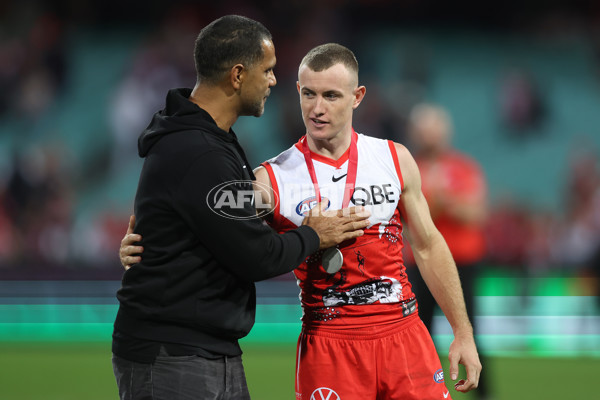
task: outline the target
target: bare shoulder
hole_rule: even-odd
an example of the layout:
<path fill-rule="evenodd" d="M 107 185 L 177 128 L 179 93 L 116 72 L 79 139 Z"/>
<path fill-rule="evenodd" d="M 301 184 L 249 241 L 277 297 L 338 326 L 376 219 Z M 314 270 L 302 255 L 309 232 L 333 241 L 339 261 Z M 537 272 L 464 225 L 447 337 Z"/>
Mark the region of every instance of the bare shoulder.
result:
<path fill-rule="evenodd" d="M 394 142 L 394 147 L 397 155 L 405 186 L 405 190 L 409 190 L 414 187 L 418 188 L 420 190 L 421 181 L 420 180 L 420 174 L 416 162 L 414 158 L 408 149 L 403 145 L 399 143 Z"/>
<path fill-rule="evenodd" d="M 414 161 L 414 159 L 407 147 L 402 144 L 394 142 L 394 147 L 400 163 Z"/>
<path fill-rule="evenodd" d="M 255 192 L 260 193 L 262 200 L 262 204 L 268 205 L 273 208 L 273 193 L 272 184 L 267 169 L 263 166 L 259 166 L 253 171 L 256 179 L 253 183 L 254 188 Z"/>
<path fill-rule="evenodd" d="M 258 167 L 253 171 L 256 178 L 256 181 L 260 183 L 261 184 L 271 187 L 271 183 L 269 175 L 265 167 L 261 165 L 261 166 Z"/>
<path fill-rule="evenodd" d="M 408 152 L 408 149 L 403 145 L 399 143 L 395 142 L 393 142 L 395 149 L 399 156 L 401 152 Z"/>

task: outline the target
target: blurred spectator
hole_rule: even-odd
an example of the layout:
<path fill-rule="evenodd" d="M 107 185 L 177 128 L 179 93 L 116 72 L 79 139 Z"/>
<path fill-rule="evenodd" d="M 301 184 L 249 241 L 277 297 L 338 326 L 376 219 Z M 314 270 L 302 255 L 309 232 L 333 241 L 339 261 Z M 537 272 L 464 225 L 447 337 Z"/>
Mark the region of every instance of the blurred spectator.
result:
<path fill-rule="evenodd" d="M 335 1 L 322 1 L 314 5 L 320 9 L 318 13 L 312 12 L 312 8 L 304 1 L 295 1 L 291 2 L 275 2 L 263 11 L 268 15 L 263 22 L 268 26 L 273 35 L 274 41 L 277 47 L 277 63 L 275 71 L 278 84 L 272 92 L 273 99 L 271 103 L 278 102 L 282 113 L 282 126 L 278 129 L 284 137 L 282 143 L 294 143 L 304 134 L 305 130 L 297 100 L 298 93 L 296 87 L 298 67 L 307 50 L 324 43 L 331 42 L 337 42 L 343 44 L 352 38 L 353 32 L 352 26 L 346 24 L 344 18 L 346 10 L 341 7 L 336 7 Z M 259 159 L 273 156 L 273 154 L 264 154 Z"/>
<path fill-rule="evenodd" d="M 14 227 L 6 209 L 4 187 L 0 186 L 0 269 L 1 269 L 11 263 L 13 257 L 16 251 L 16 241 L 14 235 Z"/>
<path fill-rule="evenodd" d="M 12 102 L 12 98 L 16 93 L 16 88 L 18 87 L 19 77 L 23 63 L 25 48 L 23 41 L 17 38 L 11 38 L 7 39 L 0 36 L 0 116 L 8 111 Z"/>
<path fill-rule="evenodd" d="M 562 251 L 563 261 L 567 264 L 578 268 L 587 267 L 587 263 L 592 259 L 597 248 L 600 244 L 600 205 L 598 201 L 600 197 L 600 173 L 597 156 L 592 150 L 576 151 L 572 157 L 566 191 L 566 205 L 565 224 L 563 233 L 564 239 Z"/>
<path fill-rule="evenodd" d="M 419 104 L 411 111 L 409 133 L 414 145 L 414 153 L 422 178 L 422 190 L 427 200 L 434 223 L 446 241 L 459 270 L 467 311 L 476 333 L 475 314 L 475 285 L 481 262 L 486 254 L 484 227 L 487 211 L 487 187 L 484 175 L 478 163 L 470 157 L 455 150 L 451 145 L 452 125 L 449 114 L 441 107 L 429 104 Z M 418 301 L 419 315 L 427 327 L 431 332 L 434 312 L 435 301 L 414 264 L 413 254 L 407 253 L 407 264 L 412 265 L 407 271 Z M 489 394 L 489 370 L 486 365 L 486 371 L 482 373 L 476 395 L 480 399 L 487 399 Z M 481 364 L 485 365 L 484 357 Z"/>
<path fill-rule="evenodd" d="M 112 170 L 116 173 L 132 159 L 137 159 L 137 138 L 147 124 L 147 118 L 164 105 L 164 94 L 169 88 L 187 86 L 196 79 L 192 63 L 193 55 L 189 50 L 193 45 L 198 29 L 198 19 L 184 8 L 175 8 L 167 17 L 157 32 L 148 37 L 133 59 L 131 68 L 116 89 L 109 108 L 111 129 L 114 137 L 112 164 Z"/>
<path fill-rule="evenodd" d="M 568 185 L 565 191 L 566 212 L 561 234 L 563 239 L 559 249 L 561 260 L 564 265 L 573 269 L 578 277 L 582 277 L 584 286 L 579 288 L 587 295 L 600 296 L 600 168 L 600 164 L 597 150 L 589 146 L 585 148 L 574 151 L 570 166 Z"/>
<path fill-rule="evenodd" d="M 544 99 L 532 75 L 520 69 L 514 69 L 505 75 L 502 82 L 500 95 L 501 115 L 503 122 L 516 136 L 520 136 L 524 133 L 536 132 L 544 118 L 546 112 Z"/>
<path fill-rule="evenodd" d="M 24 116 L 29 120 L 41 116 L 52 103 L 56 95 L 64 89 L 67 73 L 67 61 L 64 46 L 65 41 L 64 34 L 63 22 L 52 13 L 43 13 L 34 17 L 32 21 L 23 20 L 23 26 L 27 27 L 24 32 L 3 32 L 5 36 L 0 36 L 0 113 L 12 110 L 18 115 Z"/>
<path fill-rule="evenodd" d="M 356 116 L 354 124 L 359 132 L 368 132 L 369 136 L 393 140 L 401 143 L 405 142 L 402 127 L 393 110 L 391 105 L 383 98 L 383 94 L 375 81 L 371 83 L 365 83 L 369 93 L 361 105 L 363 106 L 357 109 Z"/>
<path fill-rule="evenodd" d="M 14 229 L 10 235 L 13 241 L 14 261 L 27 264 L 45 263 L 54 265 L 66 263 L 69 255 L 69 234 L 73 208 L 72 197 L 73 193 L 65 155 L 55 148 L 34 146 L 27 151 L 17 155 L 7 185 L 4 200 L 10 224 Z"/>
<path fill-rule="evenodd" d="M 71 233 L 70 242 L 73 251 L 72 256 L 74 261 L 83 268 L 104 268 L 116 266 L 120 264 L 118 253 L 114 250 L 119 248 L 121 238 L 124 234 L 122 221 L 128 218 L 131 213 L 121 207 L 116 207 L 112 205 L 95 210 L 93 214 L 80 216 L 76 220 L 73 225 Z M 117 277 L 122 272 L 116 269 Z"/>
<path fill-rule="evenodd" d="M 21 85 L 17 99 L 17 106 L 19 111 L 28 116 L 41 115 L 51 103 L 53 99 L 64 87 L 66 76 L 66 58 L 65 54 L 62 21 L 52 14 L 44 14 L 36 20 L 29 34 L 27 45 L 28 52 L 24 67 Z"/>
<path fill-rule="evenodd" d="M 559 229 L 559 220 L 553 212 L 543 210 L 531 213 L 528 229 L 524 229 L 524 233 L 529 233 L 529 237 L 522 239 L 527 239 L 526 260 L 530 275 L 538 276 L 547 272 L 556 265 L 557 261 L 555 250 L 556 243 L 560 242 Z"/>
<path fill-rule="evenodd" d="M 485 228 L 487 255 L 486 260 L 489 266 L 512 271 L 512 273 L 520 277 L 518 286 L 513 288 L 517 295 L 521 296 L 521 304 L 524 311 L 529 303 L 529 297 L 532 293 L 536 278 L 548 273 L 554 265 L 555 246 L 557 242 L 557 219 L 553 213 L 537 211 L 518 201 L 508 194 L 504 194 L 491 208 Z"/>
<path fill-rule="evenodd" d="M 527 263 L 527 253 L 529 246 L 528 238 L 530 237 L 529 212 L 525 206 L 520 204 L 508 194 L 504 194 L 494 205 L 490 211 L 486 225 L 486 234 L 487 260 L 493 264 L 506 268 L 506 267 L 519 270 L 525 267 Z"/>

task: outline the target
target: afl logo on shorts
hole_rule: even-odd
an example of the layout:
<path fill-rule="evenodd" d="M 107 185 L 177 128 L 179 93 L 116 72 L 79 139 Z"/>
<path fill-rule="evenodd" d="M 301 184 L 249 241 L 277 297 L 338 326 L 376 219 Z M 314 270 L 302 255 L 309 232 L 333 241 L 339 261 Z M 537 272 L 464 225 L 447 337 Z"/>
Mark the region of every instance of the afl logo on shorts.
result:
<path fill-rule="evenodd" d="M 296 213 L 301 216 L 306 216 L 311 209 L 317 204 L 317 200 L 316 196 L 312 196 L 301 201 L 296 207 Z M 325 197 L 322 197 L 322 202 L 326 202 L 325 211 L 330 207 L 331 203 L 329 199 Z"/>
<path fill-rule="evenodd" d="M 341 398 L 334 390 L 324 387 L 323 387 L 316 389 L 311 395 L 310 400 L 341 400 Z"/>
<path fill-rule="evenodd" d="M 443 383 L 444 381 L 444 374 L 443 369 L 439 369 L 434 373 L 433 378 L 436 383 Z"/>

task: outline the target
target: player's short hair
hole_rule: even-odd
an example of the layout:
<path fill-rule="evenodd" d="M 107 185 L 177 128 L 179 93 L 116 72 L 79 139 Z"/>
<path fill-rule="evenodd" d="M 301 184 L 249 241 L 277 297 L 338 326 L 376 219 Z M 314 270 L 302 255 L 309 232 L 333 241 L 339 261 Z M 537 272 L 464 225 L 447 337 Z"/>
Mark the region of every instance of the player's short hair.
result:
<path fill-rule="evenodd" d="M 263 58 L 264 54 L 262 45 L 264 40 L 272 41 L 272 36 L 268 29 L 261 23 L 246 17 L 235 15 L 226 15 L 212 22 L 201 30 L 195 42 L 194 57 L 198 82 L 216 83 L 227 73 L 232 66 L 239 63 L 250 69 Z"/>
<path fill-rule="evenodd" d="M 346 47 L 336 43 L 328 43 L 316 47 L 310 50 L 301 61 L 300 67 L 307 65 L 312 71 L 319 72 L 325 70 L 339 63 L 343 64 L 347 68 L 358 75 L 358 62 L 353 52 Z"/>

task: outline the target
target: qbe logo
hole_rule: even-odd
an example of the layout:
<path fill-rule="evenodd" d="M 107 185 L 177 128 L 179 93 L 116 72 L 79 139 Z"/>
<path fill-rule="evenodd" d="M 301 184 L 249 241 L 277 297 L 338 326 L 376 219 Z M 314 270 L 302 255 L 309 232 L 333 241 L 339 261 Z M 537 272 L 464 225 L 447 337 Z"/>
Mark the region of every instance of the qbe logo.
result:
<path fill-rule="evenodd" d="M 444 381 L 444 374 L 443 369 L 439 369 L 434 373 L 433 378 L 436 383 L 443 383 Z"/>
<path fill-rule="evenodd" d="M 310 400 L 341 400 L 341 397 L 333 390 L 329 388 L 323 387 L 321 387 L 317 389 L 311 394 Z"/>
<path fill-rule="evenodd" d="M 220 216 L 231 219 L 245 220 L 256 218 L 263 218 L 270 213 L 279 204 L 279 199 L 270 186 L 255 181 L 239 180 L 235 180 L 222 183 L 211 189 L 207 195 L 206 202 L 209 208 L 215 213 Z"/>

